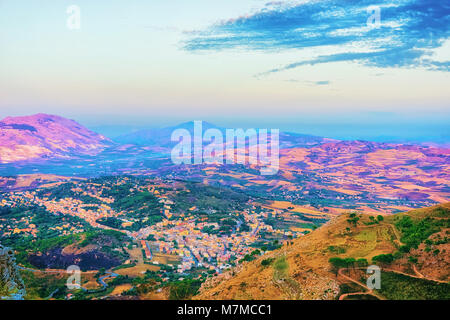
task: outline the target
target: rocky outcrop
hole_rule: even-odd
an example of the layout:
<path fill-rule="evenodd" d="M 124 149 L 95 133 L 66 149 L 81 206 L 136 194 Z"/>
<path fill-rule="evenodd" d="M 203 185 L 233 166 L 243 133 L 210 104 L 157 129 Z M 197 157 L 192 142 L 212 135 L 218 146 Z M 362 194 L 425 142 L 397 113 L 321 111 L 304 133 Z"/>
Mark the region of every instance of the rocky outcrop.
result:
<path fill-rule="evenodd" d="M 20 275 L 19 271 L 15 262 L 15 258 L 11 249 L 3 247 L 4 246 L 0 245 L 0 300 L 23 300 L 25 293 L 25 287 Z"/>

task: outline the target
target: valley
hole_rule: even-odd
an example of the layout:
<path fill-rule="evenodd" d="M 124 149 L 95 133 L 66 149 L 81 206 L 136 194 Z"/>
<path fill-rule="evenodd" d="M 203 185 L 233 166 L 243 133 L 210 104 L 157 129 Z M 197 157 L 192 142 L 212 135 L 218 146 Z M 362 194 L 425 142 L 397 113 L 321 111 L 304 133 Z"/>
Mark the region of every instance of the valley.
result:
<path fill-rule="evenodd" d="M 7 120 L 0 128 L 9 136 L 13 131 L 25 136 L 22 140 L 16 137 L 17 147 L 9 143 L 8 148 L 19 150 L 21 144 L 48 147 L 42 155 L 32 153 L 29 158 L 12 158 L 0 150 L 0 243 L 12 249 L 27 290 L 26 299 L 386 299 L 448 299 L 448 222 L 450 190 L 450 150 L 445 148 L 360 141 L 340 141 L 305 135 L 280 133 L 279 173 L 269 176 L 261 175 L 257 164 L 216 164 L 174 165 L 170 157 L 171 143 L 170 134 L 176 127 L 191 130 L 192 122 L 174 127 L 135 133 L 112 141 L 69 120 L 40 114 L 35 116 Z M 378 292 L 367 288 L 365 269 L 370 263 L 382 266 L 381 279 L 389 285 Z M 65 269 L 74 265 L 80 268 L 82 281 L 77 290 L 68 290 Z M 78 148 L 56 144 L 46 145 L 45 140 L 68 142 L 69 137 L 77 137 Z M 420 288 L 425 292 L 418 297 L 411 288 Z M 417 232 L 409 234 L 411 227 Z"/>

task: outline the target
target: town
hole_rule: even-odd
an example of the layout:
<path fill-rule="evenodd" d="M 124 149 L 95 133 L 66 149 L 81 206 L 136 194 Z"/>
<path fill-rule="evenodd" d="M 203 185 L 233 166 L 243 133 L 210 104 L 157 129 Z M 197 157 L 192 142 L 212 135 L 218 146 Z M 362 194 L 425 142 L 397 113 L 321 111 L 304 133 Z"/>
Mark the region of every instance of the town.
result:
<path fill-rule="evenodd" d="M 105 183 L 106 179 L 100 183 L 96 181 L 81 181 L 45 186 L 33 191 L 14 192 L 2 194 L 0 208 L 26 208 L 37 207 L 61 221 L 40 232 L 39 223 L 35 223 L 36 219 L 31 213 L 8 219 L 0 217 L 0 229 L 2 241 L 8 243 L 7 239 L 27 238 L 36 239 L 42 238 L 44 233 L 52 232 L 48 237 L 60 237 L 83 233 L 92 229 L 111 230 L 120 232 L 129 237 L 134 247 L 139 246 L 142 250 L 142 258 L 145 263 L 158 266 L 162 263 L 154 256 L 161 254 L 174 257 L 176 272 L 184 275 L 194 268 L 204 268 L 218 274 L 234 266 L 244 259 L 251 259 L 252 252 L 263 252 L 275 247 L 283 242 L 308 232 L 308 228 L 304 229 L 274 228 L 270 222 L 287 210 L 259 206 L 251 200 L 230 210 L 218 210 L 220 205 L 231 203 L 233 208 L 233 199 L 222 198 L 220 204 L 204 205 L 204 198 L 194 200 L 192 204 L 186 205 L 184 198 L 177 201 L 178 195 L 191 192 L 180 182 L 119 177 Z M 119 203 L 128 197 L 133 197 L 132 206 L 124 210 Z M 121 192 L 120 197 L 111 195 L 116 188 L 126 189 L 129 194 Z M 142 208 L 151 203 L 150 215 L 142 216 Z M 143 197 L 147 200 L 135 201 Z"/>

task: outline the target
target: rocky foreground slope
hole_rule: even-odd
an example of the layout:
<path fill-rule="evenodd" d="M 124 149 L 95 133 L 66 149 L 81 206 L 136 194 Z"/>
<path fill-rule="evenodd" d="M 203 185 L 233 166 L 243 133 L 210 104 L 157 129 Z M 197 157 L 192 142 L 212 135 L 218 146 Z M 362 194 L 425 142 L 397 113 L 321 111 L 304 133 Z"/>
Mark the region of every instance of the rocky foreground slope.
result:
<path fill-rule="evenodd" d="M 25 287 L 18 270 L 12 250 L 11 250 L 0 245 L 0 300 L 22 300 L 25 294 Z"/>

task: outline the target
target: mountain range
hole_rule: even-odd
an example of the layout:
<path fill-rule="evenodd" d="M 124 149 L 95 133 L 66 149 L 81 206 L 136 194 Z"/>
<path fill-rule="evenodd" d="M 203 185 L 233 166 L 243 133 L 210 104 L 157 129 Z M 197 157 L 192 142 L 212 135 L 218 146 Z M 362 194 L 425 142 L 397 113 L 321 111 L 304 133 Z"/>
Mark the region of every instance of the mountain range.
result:
<path fill-rule="evenodd" d="M 281 194 L 303 202 L 308 201 L 332 211 L 336 201 L 344 201 L 363 210 L 382 210 L 389 212 L 406 209 L 403 204 L 425 206 L 448 201 L 449 181 L 450 149 L 423 146 L 360 141 L 339 141 L 313 136 L 280 132 L 279 175 L 266 177 L 254 173 L 256 167 L 250 165 L 245 167 L 225 165 L 213 166 L 201 165 L 188 167 L 173 165 L 170 155 L 171 149 L 176 142 L 171 141 L 171 133 L 177 129 L 187 129 L 193 136 L 193 122 L 188 122 L 172 127 L 137 131 L 117 138 L 113 141 L 82 126 L 74 121 L 52 115 L 39 114 L 26 117 L 7 118 L 0 122 L 0 175 L 4 177 L 0 183 L 0 189 L 11 190 L 26 189 L 52 180 L 59 181 L 61 176 L 86 178 L 99 176 L 129 174 L 146 176 L 151 175 L 201 181 L 205 183 L 225 185 L 235 188 L 250 189 L 275 198 Z M 203 131 L 213 127 L 224 133 L 225 129 L 203 121 Z M 370 209 L 364 206 L 370 202 L 378 204 Z"/>
<path fill-rule="evenodd" d="M 20 161 L 37 160 L 55 158 L 68 158 L 72 156 L 89 155 L 95 155 L 108 148 L 117 147 L 117 151 L 124 150 L 122 146 L 152 147 L 170 153 L 170 149 L 177 143 L 171 141 L 171 135 L 177 129 L 187 129 L 193 137 L 194 121 L 186 122 L 175 126 L 156 129 L 144 129 L 119 136 L 112 140 L 88 129 L 76 122 L 56 115 L 36 114 L 36 115 L 17 117 L 8 117 L 0 121 L 0 163 L 12 163 Z M 303 147 L 312 147 L 331 140 L 320 137 L 301 134 L 280 132 L 280 148 Z M 206 122 L 202 122 L 203 132 L 212 128 L 220 130 L 225 138 L 225 129 Z"/>
<path fill-rule="evenodd" d="M 120 136 L 114 139 L 114 141 L 124 144 L 132 144 L 144 146 L 172 147 L 177 143 L 171 142 L 171 133 L 178 129 L 185 129 L 190 132 L 191 136 L 194 136 L 194 121 L 190 121 L 174 126 L 157 129 L 143 129 Z M 314 146 L 327 141 L 336 141 L 316 136 L 296 133 L 280 132 L 280 148 L 303 147 Z M 207 122 L 202 121 L 202 127 L 203 133 L 209 129 L 216 129 L 220 131 L 225 139 L 226 135 L 226 129 Z M 269 130 L 267 134 L 271 134 Z"/>

